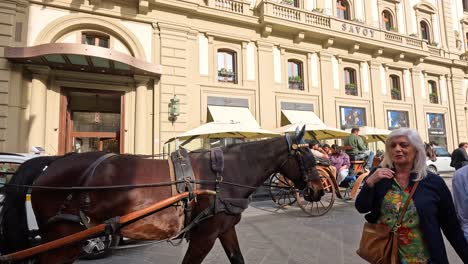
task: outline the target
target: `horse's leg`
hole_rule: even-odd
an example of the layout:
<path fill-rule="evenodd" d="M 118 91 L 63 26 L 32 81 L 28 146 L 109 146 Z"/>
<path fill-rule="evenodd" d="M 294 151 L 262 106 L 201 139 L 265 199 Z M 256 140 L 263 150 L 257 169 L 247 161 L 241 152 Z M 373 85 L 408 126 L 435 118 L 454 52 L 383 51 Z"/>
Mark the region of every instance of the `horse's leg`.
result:
<path fill-rule="evenodd" d="M 41 254 L 37 257 L 38 264 L 54 263 L 59 264 L 69 264 L 74 263 L 74 262 L 80 254 L 81 250 L 80 244 L 72 246 L 64 247 Z"/>
<path fill-rule="evenodd" d="M 219 236 L 219 238 L 228 258 L 232 264 L 241 264 L 245 263 L 244 260 L 243 256 L 240 249 L 236 232 L 234 224 L 231 228 L 224 233 Z"/>
<path fill-rule="evenodd" d="M 82 242 L 78 242 L 78 243 L 62 247 L 39 254 L 37 258 L 39 264 L 54 263 L 61 264 L 65 264 L 72 263 L 78 258 L 81 253 L 81 248 Z M 50 226 L 43 227 L 42 236 L 43 243 L 52 241 L 79 232 L 83 230 L 82 226 L 78 224 L 66 222 L 64 222 L 53 224 Z"/>
<path fill-rule="evenodd" d="M 209 234 L 201 232 L 194 231 L 190 235 L 190 239 L 189 246 L 182 262 L 182 264 L 200 264 L 212 248 L 216 240 L 217 236 L 213 234 Z"/>

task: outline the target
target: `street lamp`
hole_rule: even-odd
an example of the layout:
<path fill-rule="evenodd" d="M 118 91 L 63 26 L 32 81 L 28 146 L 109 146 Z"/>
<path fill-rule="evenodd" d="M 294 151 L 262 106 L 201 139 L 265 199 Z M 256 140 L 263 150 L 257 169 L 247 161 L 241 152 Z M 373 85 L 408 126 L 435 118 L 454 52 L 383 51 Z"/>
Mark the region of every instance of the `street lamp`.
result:
<path fill-rule="evenodd" d="M 176 120 L 178 115 L 179 117 L 180 113 L 180 107 L 179 102 L 180 104 L 180 99 L 175 96 L 177 95 L 174 95 L 174 97 L 170 99 L 170 103 L 168 104 L 169 110 L 169 118 L 168 118 L 173 124 Z"/>

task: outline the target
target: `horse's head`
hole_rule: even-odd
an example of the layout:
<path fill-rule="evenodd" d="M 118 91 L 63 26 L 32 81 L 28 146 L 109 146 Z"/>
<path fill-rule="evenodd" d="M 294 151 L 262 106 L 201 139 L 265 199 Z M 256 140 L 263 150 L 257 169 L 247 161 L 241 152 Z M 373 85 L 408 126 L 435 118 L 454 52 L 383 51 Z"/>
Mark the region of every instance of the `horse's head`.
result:
<path fill-rule="evenodd" d="M 307 144 L 303 139 L 305 132 L 305 125 L 300 132 L 297 128 L 295 135 L 287 135 L 286 137 L 289 153 L 288 159 L 281 165 L 279 172 L 287 178 L 294 182 L 294 185 L 298 188 L 304 191 L 304 198 L 309 201 L 319 201 L 324 192 L 322 183 L 318 172 L 315 168 L 316 162 L 314 157 Z"/>
<path fill-rule="evenodd" d="M 437 157 L 434 149 L 432 145 L 428 143 L 424 143 L 425 145 L 425 149 L 427 158 L 434 162 L 437 160 Z"/>

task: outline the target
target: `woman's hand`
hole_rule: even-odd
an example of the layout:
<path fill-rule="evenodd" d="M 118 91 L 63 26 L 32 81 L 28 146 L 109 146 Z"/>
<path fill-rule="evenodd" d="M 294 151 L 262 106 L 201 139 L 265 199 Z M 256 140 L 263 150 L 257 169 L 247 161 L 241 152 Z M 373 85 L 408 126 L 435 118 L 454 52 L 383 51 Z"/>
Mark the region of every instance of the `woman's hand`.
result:
<path fill-rule="evenodd" d="M 372 187 L 378 182 L 382 179 L 386 178 L 391 179 L 395 176 L 394 175 L 395 172 L 388 168 L 379 168 L 371 175 L 366 179 L 366 182 L 369 187 Z"/>

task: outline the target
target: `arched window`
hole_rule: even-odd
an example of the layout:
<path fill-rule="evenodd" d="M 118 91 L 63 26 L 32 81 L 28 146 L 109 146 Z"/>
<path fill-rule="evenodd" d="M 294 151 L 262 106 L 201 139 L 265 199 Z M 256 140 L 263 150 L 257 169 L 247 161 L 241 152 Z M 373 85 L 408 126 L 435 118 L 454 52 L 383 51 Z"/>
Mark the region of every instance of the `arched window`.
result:
<path fill-rule="evenodd" d="M 421 35 L 422 39 L 427 40 L 429 43 L 430 41 L 430 30 L 429 26 L 425 21 L 421 21 L 420 23 Z"/>
<path fill-rule="evenodd" d="M 222 82 L 226 82 L 237 83 L 237 56 L 235 51 L 223 49 L 219 49 L 217 55 L 217 59 L 218 81 Z"/>
<path fill-rule="evenodd" d="M 439 103 L 439 97 L 437 85 L 435 81 L 430 80 L 428 83 L 429 97 L 430 103 L 437 104 Z"/>
<path fill-rule="evenodd" d="M 345 68 L 344 71 L 345 92 L 348 96 L 349 95 L 357 96 L 358 94 L 357 79 L 356 70 L 352 68 Z"/>
<path fill-rule="evenodd" d="M 402 100 L 402 94 L 400 81 L 400 77 L 396 75 L 390 75 L 391 87 L 391 98 L 394 100 Z"/>
<path fill-rule="evenodd" d="M 349 20 L 351 19 L 350 12 L 350 7 L 349 3 L 345 0 L 337 0 L 336 3 L 336 7 L 337 17 L 342 19 Z"/>
<path fill-rule="evenodd" d="M 394 26 L 393 18 L 391 13 L 387 10 L 384 10 L 382 13 L 382 24 L 386 30 L 390 31 L 391 30 L 396 31 L 396 29 Z"/>
<path fill-rule="evenodd" d="M 300 90 L 304 90 L 303 71 L 303 65 L 301 61 L 295 60 L 288 60 L 288 79 L 289 89 Z"/>
<path fill-rule="evenodd" d="M 105 48 L 109 48 L 110 46 L 109 36 L 107 35 L 96 32 L 82 32 L 82 39 L 81 43 L 84 44 L 102 47 Z"/>

